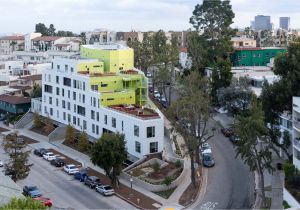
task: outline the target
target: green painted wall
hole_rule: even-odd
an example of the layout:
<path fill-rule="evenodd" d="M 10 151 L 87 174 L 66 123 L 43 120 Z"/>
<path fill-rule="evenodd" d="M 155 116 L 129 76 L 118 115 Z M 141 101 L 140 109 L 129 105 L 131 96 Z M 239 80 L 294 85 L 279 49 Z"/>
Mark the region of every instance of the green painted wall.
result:
<path fill-rule="evenodd" d="M 23 104 L 17 104 L 17 105 L 6 103 L 8 102 L 0 101 L 0 108 L 3 112 L 7 112 L 15 114 L 19 114 L 27 112 L 30 108 L 31 107 L 31 103 Z"/>
<path fill-rule="evenodd" d="M 241 50 L 236 50 L 231 56 L 231 61 L 234 67 L 235 66 L 267 66 L 268 63 L 270 63 L 270 59 L 277 56 L 277 55 L 287 51 L 284 49 L 279 49 L 271 48 L 269 49 L 265 49 L 253 50 L 249 49 Z"/>

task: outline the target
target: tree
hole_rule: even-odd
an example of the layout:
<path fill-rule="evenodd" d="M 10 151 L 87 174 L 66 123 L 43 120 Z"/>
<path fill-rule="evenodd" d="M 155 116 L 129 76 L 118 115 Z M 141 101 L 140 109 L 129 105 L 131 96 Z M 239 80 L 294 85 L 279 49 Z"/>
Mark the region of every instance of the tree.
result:
<path fill-rule="evenodd" d="M 99 167 L 103 168 L 106 174 L 110 179 L 113 185 L 117 187 L 119 186 L 119 181 L 118 177 L 122 170 L 122 164 L 127 158 L 127 152 L 126 143 L 124 139 L 124 135 L 122 134 L 104 133 L 100 139 L 92 146 L 91 151 L 91 155 L 90 155 L 92 163 L 99 166 Z"/>
<path fill-rule="evenodd" d="M 9 203 L 6 204 L 0 207 L 0 210 L 10 210 L 14 209 L 25 210 L 29 209 L 34 210 L 44 210 L 47 208 L 39 201 L 34 200 L 30 197 L 25 197 L 27 198 L 12 198 Z"/>
<path fill-rule="evenodd" d="M 173 180 L 170 176 L 166 176 L 164 180 L 163 181 L 163 182 L 167 187 L 169 190 L 169 187 L 171 184 Z"/>
<path fill-rule="evenodd" d="M 272 31 L 270 30 L 262 30 L 260 33 L 260 46 L 263 47 L 273 47 L 274 45 L 274 38 L 272 34 Z"/>
<path fill-rule="evenodd" d="M 32 93 L 31 94 L 32 99 L 33 98 L 37 98 L 42 97 L 42 89 L 39 84 L 34 84 Z"/>
<path fill-rule="evenodd" d="M 12 41 L 11 43 L 10 41 L 10 47 L 12 47 L 12 51 L 15 51 L 15 47 L 17 44 L 17 42 L 16 41 Z"/>
<path fill-rule="evenodd" d="M 42 124 L 40 116 L 38 112 L 35 112 L 34 115 L 34 128 L 41 128 Z"/>
<path fill-rule="evenodd" d="M 141 69 L 145 72 L 147 72 L 149 68 L 153 63 L 153 37 L 150 36 L 148 32 L 146 32 L 145 34 L 144 32 L 143 40 L 141 46 L 140 59 Z"/>
<path fill-rule="evenodd" d="M 9 134 L 4 138 L 2 144 L 5 152 L 8 154 L 9 158 L 9 162 L 5 164 L 5 170 L 8 171 L 11 176 L 12 180 L 16 182 L 16 181 L 21 180 L 27 177 L 30 171 L 30 167 L 33 165 L 28 163 L 28 158 L 30 154 L 30 150 L 25 150 L 27 144 L 22 142 L 18 139 L 18 134 L 19 133 L 16 132 Z"/>
<path fill-rule="evenodd" d="M 260 209 L 266 207 L 265 204 L 264 174 L 264 171 L 267 170 L 271 172 L 273 170 L 272 163 L 272 154 L 273 144 L 271 140 L 268 135 L 268 131 L 264 121 L 264 115 L 261 104 L 257 100 L 253 95 L 251 102 L 251 106 L 249 110 L 249 115 L 243 116 L 239 116 L 237 122 L 234 126 L 237 134 L 241 138 L 236 145 L 235 149 L 238 157 L 239 155 L 245 163 L 249 166 L 251 171 L 256 171 L 258 174 L 259 187 L 255 204 L 255 208 L 259 208 Z"/>
<path fill-rule="evenodd" d="M 127 41 L 127 45 L 134 50 L 134 66 L 139 67 L 141 67 L 141 63 L 140 58 L 141 58 L 140 54 L 141 50 L 141 43 L 137 40 L 129 40 L 131 41 Z"/>
<path fill-rule="evenodd" d="M 44 23 L 39 23 L 35 25 L 35 32 L 37 33 L 41 33 L 43 37 L 44 36 L 48 36 L 49 34 L 48 29 L 45 25 Z"/>
<path fill-rule="evenodd" d="M 55 36 L 56 35 L 55 30 L 56 30 L 53 24 L 50 24 L 48 30 L 48 35 L 51 36 Z"/>
<path fill-rule="evenodd" d="M 81 44 L 85 45 L 86 43 L 86 33 L 85 32 L 81 32 L 79 36 L 81 39 Z"/>
<path fill-rule="evenodd" d="M 233 22 L 235 15 L 232 10 L 232 6 L 230 5 L 230 1 L 226 0 L 225 1 L 217 0 L 212 1 L 210 0 L 204 0 L 202 4 L 197 4 L 193 12 L 193 16 L 190 18 L 190 22 L 196 30 L 203 32 L 203 37 L 210 43 L 208 47 L 210 63 L 214 63 L 217 58 L 228 58 L 228 53 L 232 51 L 231 37 L 235 34 L 235 30 L 231 29 L 230 26 Z"/>
<path fill-rule="evenodd" d="M 244 30 L 244 35 L 248 38 L 252 38 L 250 39 L 254 38 L 255 34 L 252 28 L 248 27 L 247 26 Z"/>
<path fill-rule="evenodd" d="M 48 115 L 45 120 L 45 125 L 44 129 L 45 133 L 50 134 L 54 129 L 53 121 L 52 120 L 49 115 Z"/>
<path fill-rule="evenodd" d="M 195 175 L 194 160 L 195 156 L 198 164 L 200 163 L 199 152 L 200 154 L 199 148 L 202 144 L 208 141 L 213 135 L 213 129 L 210 129 L 208 125 L 208 121 L 210 117 L 210 102 L 208 82 L 206 78 L 201 78 L 199 72 L 193 71 L 191 74 L 183 78 L 180 82 L 180 84 L 177 89 L 179 90 L 179 99 L 172 104 L 168 112 L 169 117 L 174 130 L 181 134 L 185 140 L 186 145 L 187 149 L 187 155 L 189 156 L 191 163 L 191 179 L 194 187 L 196 187 Z"/>
<path fill-rule="evenodd" d="M 74 144 L 75 142 L 75 130 L 73 126 L 69 124 L 68 124 L 66 128 L 65 140 L 67 144 Z"/>
<path fill-rule="evenodd" d="M 76 36 L 73 32 L 69 31 L 63 31 L 62 30 L 58 31 L 55 35 L 56 36 L 68 37 L 72 37 Z"/>
<path fill-rule="evenodd" d="M 79 147 L 80 151 L 84 152 L 88 150 L 89 146 L 89 141 L 87 133 L 84 131 L 83 130 L 80 134 L 79 139 Z"/>
<path fill-rule="evenodd" d="M 217 90 L 217 95 L 218 101 L 220 106 L 223 107 L 231 113 L 235 115 L 241 113 L 249 108 L 250 100 L 251 102 L 252 90 L 249 88 L 250 82 L 249 78 L 245 77 L 242 77 L 238 79 L 233 79 L 231 85 L 225 88 L 221 88 Z"/>

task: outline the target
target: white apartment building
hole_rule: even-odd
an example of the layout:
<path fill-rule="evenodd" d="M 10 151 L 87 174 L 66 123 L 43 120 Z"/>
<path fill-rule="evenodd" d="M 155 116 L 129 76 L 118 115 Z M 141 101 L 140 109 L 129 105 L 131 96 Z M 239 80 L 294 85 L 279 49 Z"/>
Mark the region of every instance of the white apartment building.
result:
<path fill-rule="evenodd" d="M 93 85 L 90 85 L 90 81 L 96 77 L 78 72 L 78 66 L 99 61 L 92 59 L 77 59 L 57 58 L 52 61 L 52 67 L 44 71 L 42 75 L 43 93 L 42 99 L 32 99 L 32 107 L 33 111 L 41 111 L 41 115 L 45 116 L 49 115 L 53 120 L 66 125 L 70 124 L 80 131 L 84 130 L 93 139 L 99 139 L 104 132 L 123 133 L 125 137 L 128 153 L 134 157 L 141 158 L 146 154 L 159 152 L 163 151 L 164 129 L 163 117 L 158 110 L 154 111 L 150 117 L 144 116 L 143 112 L 146 107 L 138 107 L 134 105 L 114 106 L 101 106 L 102 97 L 102 93 L 94 90 Z M 140 71 L 136 70 L 139 74 L 143 74 Z M 125 76 L 122 81 L 126 82 Z M 123 93 L 126 94 L 126 89 Z"/>
<path fill-rule="evenodd" d="M 0 40 L 0 54 L 10 54 L 14 52 L 14 51 L 23 50 L 24 48 L 24 36 L 19 35 L 17 36 L 9 36 L 1 37 Z"/>
<path fill-rule="evenodd" d="M 300 169 L 300 97 L 293 97 L 293 114 L 292 112 L 293 120 L 293 139 L 292 143 L 293 145 L 293 163 L 299 171 Z"/>

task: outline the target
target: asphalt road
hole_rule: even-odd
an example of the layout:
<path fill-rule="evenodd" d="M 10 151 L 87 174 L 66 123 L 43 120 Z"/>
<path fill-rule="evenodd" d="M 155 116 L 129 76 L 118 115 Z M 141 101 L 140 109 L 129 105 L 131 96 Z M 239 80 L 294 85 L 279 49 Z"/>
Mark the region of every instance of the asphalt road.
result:
<path fill-rule="evenodd" d="M 43 197 L 47 197 L 52 199 L 53 203 L 53 209 L 66 209 L 64 208 L 73 209 L 134 209 L 134 207 L 119 198 L 115 196 L 105 197 L 84 185 L 84 184 L 78 181 L 73 179 L 73 176 L 70 176 L 63 172 L 60 168 L 56 168 L 48 162 L 42 158 L 31 154 L 29 161 L 34 164 L 30 172 L 29 176 L 25 179 L 17 182 L 18 185 L 22 187 L 26 185 L 36 185 L 40 189 L 43 194 Z M 4 161 L 7 159 L 1 147 L 0 152 L 0 159 Z"/>
<path fill-rule="evenodd" d="M 233 145 L 228 138 L 224 137 L 220 131 L 220 127 L 217 127 L 217 131 L 212 139 L 209 140 L 215 160 L 215 166 L 208 169 L 208 178 L 206 192 L 202 201 L 195 209 L 250 209 L 254 202 L 254 175 L 249 170 L 248 166 L 239 158 L 235 158 L 236 154 Z"/>

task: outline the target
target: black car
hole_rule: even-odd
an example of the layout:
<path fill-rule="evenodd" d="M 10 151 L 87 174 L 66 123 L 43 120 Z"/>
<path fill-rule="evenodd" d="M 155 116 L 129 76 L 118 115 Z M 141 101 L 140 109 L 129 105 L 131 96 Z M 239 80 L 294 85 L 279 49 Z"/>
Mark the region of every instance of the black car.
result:
<path fill-rule="evenodd" d="M 25 196 L 29 196 L 33 198 L 40 197 L 42 196 L 42 194 L 39 189 L 35 186 L 25 186 L 23 189 L 23 193 Z"/>
<path fill-rule="evenodd" d="M 40 149 L 35 149 L 34 152 L 34 154 L 38 156 L 43 157 L 44 154 L 50 151 L 46 150 L 48 149 L 42 148 L 38 148 Z"/>
<path fill-rule="evenodd" d="M 51 159 L 50 164 L 53 165 L 57 167 L 61 167 L 65 165 L 65 164 L 64 160 L 60 158 L 57 158 L 52 160 Z"/>
<path fill-rule="evenodd" d="M 94 188 L 98 185 L 101 185 L 100 180 L 101 179 L 95 176 L 86 176 L 84 182 L 84 184 L 90 187 L 90 188 Z"/>

